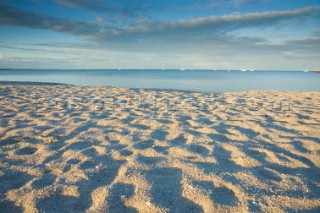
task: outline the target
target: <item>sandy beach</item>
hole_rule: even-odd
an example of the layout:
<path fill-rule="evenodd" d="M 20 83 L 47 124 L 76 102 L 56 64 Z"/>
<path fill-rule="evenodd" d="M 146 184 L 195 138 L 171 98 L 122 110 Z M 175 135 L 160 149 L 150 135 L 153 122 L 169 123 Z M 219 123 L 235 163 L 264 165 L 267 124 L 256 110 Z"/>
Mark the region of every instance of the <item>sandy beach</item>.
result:
<path fill-rule="evenodd" d="M 1 82 L 0 90 L 0 212 L 183 212 L 320 212 L 320 92 L 298 92 L 248 91 L 232 93 L 203 93 L 176 91 L 134 89 L 103 87 L 82 87 L 69 85 Z"/>

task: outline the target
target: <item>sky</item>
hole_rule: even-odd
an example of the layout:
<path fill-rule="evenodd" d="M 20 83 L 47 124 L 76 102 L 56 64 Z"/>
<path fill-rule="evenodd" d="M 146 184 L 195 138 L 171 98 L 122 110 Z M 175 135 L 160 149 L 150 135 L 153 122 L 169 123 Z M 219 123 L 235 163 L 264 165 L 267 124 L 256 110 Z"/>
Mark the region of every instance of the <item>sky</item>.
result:
<path fill-rule="evenodd" d="M 153 68 L 180 69 L 244 69 L 267 70 L 311 70 L 320 69 L 320 0 L 176 0 L 0 0 L 0 68 L 73 69 L 149 69 Z"/>

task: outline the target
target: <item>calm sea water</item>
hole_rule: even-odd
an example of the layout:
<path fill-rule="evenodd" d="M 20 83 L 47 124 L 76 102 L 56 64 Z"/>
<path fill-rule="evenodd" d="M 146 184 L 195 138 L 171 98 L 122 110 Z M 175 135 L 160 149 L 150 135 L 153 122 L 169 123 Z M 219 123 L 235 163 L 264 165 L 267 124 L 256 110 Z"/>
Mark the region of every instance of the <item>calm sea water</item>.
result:
<path fill-rule="evenodd" d="M 278 71 L 256 71 L 252 72 L 232 71 L 189 70 L 97 70 L 0 70 L 0 81 L 20 81 L 47 82 L 64 83 L 85 86 L 112 86 L 119 87 L 142 88 L 172 89 L 179 90 L 187 90 L 203 92 L 228 92 L 250 90 L 266 90 L 289 91 L 320 91 L 320 74 L 308 72 Z"/>

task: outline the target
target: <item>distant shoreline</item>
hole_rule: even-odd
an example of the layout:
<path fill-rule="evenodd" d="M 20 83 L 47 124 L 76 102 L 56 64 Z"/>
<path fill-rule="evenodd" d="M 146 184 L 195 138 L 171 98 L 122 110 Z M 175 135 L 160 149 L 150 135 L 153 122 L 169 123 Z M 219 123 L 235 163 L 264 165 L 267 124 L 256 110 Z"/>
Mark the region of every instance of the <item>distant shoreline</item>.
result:
<path fill-rule="evenodd" d="M 289 71 L 252 71 L 230 71 L 192 71 L 168 70 L 164 71 L 160 70 L 130 70 L 126 71 L 110 70 L 65 70 L 9 70 L 7 71 L 0 71 L 0 81 L 9 81 L 45 82 L 57 84 L 66 84 L 78 86 L 98 86 L 103 87 L 108 86 L 140 89 L 138 88 L 168 90 L 177 91 L 189 91 L 209 93 L 238 92 L 236 91 L 257 91 L 261 90 L 278 91 L 320 91 L 320 87 L 318 83 L 319 75 L 312 73 Z"/>
<path fill-rule="evenodd" d="M 67 85 L 74 86 L 76 85 L 68 84 L 61 83 L 45 82 L 35 82 L 19 81 L 0 81 L 0 85 L 9 85 L 7 84 L 16 85 Z"/>
<path fill-rule="evenodd" d="M 29 81 L 31 82 L 25 81 L 0 81 L 0 85 L 13 85 L 42 86 L 64 86 L 86 88 L 101 88 L 126 89 L 134 91 L 137 90 L 151 91 L 160 92 L 178 92 L 189 93 L 210 94 L 216 94 L 231 93 L 252 92 L 282 92 L 295 93 L 316 92 L 320 92 L 318 91 L 291 91 L 271 90 L 246 90 L 226 92 L 203 92 L 190 90 L 176 89 L 171 89 L 151 88 L 139 88 L 131 87 L 111 86 L 106 85 L 104 86 L 87 86 L 71 84 L 64 83 L 44 82 L 35 82 Z"/>

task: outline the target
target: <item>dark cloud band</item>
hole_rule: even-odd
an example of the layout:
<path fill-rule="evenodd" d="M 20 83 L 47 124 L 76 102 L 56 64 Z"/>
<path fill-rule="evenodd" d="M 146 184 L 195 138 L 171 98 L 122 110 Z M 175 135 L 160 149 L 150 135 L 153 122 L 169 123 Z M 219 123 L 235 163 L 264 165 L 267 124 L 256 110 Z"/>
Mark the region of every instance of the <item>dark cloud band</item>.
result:
<path fill-rule="evenodd" d="M 32 13 L 23 11 L 10 6 L 0 5 L 0 24 L 3 25 L 20 26 L 32 28 L 45 29 L 60 32 L 70 33 L 75 35 L 79 35 L 95 33 L 98 31 L 99 27 L 98 24 L 73 21 L 53 17 L 38 13 Z"/>
<path fill-rule="evenodd" d="M 228 15 L 219 17 L 213 16 L 186 20 L 174 21 L 168 21 L 144 20 L 138 23 L 120 27 L 116 25 L 112 26 L 113 25 L 104 26 L 97 23 L 90 23 L 58 18 L 38 13 L 33 13 L 20 10 L 10 6 L 0 5 L 0 24 L 5 25 L 20 26 L 32 28 L 45 29 L 54 31 L 67 33 L 80 36 L 87 36 L 97 40 L 102 40 L 126 37 L 141 38 L 145 38 L 160 35 L 166 35 L 166 36 L 189 33 L 191 36 L 196 31 L 198 37 L 200 33 L 224 33 L 247 27 L 260 27 L 272 25 L 279 23 L 279 22 L 310 17 L 311 18 L 319 18 L 320 11 L 320 7 L 310 7 L 287 11 L 276 11 L 238 15 Z"/>

